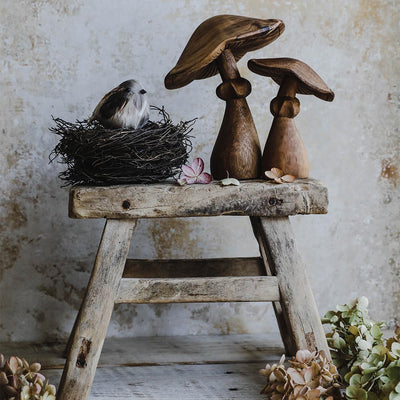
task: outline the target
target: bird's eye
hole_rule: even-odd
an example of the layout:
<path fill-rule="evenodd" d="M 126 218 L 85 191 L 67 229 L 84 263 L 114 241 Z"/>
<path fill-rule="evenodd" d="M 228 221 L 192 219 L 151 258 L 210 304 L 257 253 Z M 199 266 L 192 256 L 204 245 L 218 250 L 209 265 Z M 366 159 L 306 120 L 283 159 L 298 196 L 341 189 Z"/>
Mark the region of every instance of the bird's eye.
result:
<path fill-rule="evenodd" d="M 143 94 L 147 93 L 146 90 L 142 89 L 138 92 L 141 94 Z"/>

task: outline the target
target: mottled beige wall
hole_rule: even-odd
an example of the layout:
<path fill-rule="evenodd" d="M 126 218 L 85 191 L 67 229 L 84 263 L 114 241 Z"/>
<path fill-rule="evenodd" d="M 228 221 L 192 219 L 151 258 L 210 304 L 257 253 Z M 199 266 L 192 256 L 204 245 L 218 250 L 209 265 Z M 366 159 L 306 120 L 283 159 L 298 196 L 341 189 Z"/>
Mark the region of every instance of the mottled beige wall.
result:
<path fill-rule="evenodd" d="M 251 80 L 254 89 L 248 99 L 262 143 L 272 122 L 268 104 L 278 89 L 270 80 L 250 73 L 246 67 L 247 58 L 289 56 L 302 59 L 318 71 L 337 95 L 334 103 L 326 103 L 309 96 L 300 96 L 302 111 L 296 121 L 310 155 L 312 176 L 323 180 L 330 190 L 330 211 L 328 216 L 293 217 L 294 227 L 321 313 L 338 303 L 363 295 L 370 297 L 372 315 L 392 323 L 399 315 L 400 204 L 399 137 L 399 38 L 400 2 L 396 0 L 337 0 L 328 2 L 315 0 L 258 1 L 180 0 L 169 1 L 87 0 L 2 0 L 0 7 L 0 324 L 0 340 L 53 340 L 65 337 L 70 329 L 81 299 L 101 231 L 102 221 L 67 219 L 68 190 L 59 188 L 57 177 L 62 165 L 48 165 L 48 154 L 57 142 L 47 129 L 51 124 L 51 114 L 70 120 L 87 117 L 103 93 L 127 78 L 138 78 L 148 91 L 151 103 L 165 106 L 175 120 L 197 118 L 193 156 L 200 156 L 208 160 L 223 113 L 223 103 L 214 95 L 219 77 L 195 82 L 180 90 L 168 91 L 163 88 L 163 77 L 175 63 L 190 34 L 201 21 L 214 14 L 229 13 L 268 18 L 281 18 L 286 24 L 286 31 L 278 41 L 244 58 L 239 64 L 242 75 Z M 270 305 L 143 305 L 117 307 L 109 334 L 122 336 L 137 335 L 191 334 L 275 331 L 276 327 Z M 138 257 L 206 257 L 256 255 L 257 251 L 247 219 L 231 217 L 205 220 L 143 221 L 139 224 L 131 251 Z"/>

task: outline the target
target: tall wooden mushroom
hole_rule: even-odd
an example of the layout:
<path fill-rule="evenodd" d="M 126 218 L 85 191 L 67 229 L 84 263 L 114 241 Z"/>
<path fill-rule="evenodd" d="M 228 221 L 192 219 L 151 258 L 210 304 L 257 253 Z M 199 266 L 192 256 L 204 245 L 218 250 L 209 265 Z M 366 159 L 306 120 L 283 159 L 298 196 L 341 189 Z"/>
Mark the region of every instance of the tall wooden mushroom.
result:
<path fill-rule="evenodd" d="M 261 151 L 258 137 L 251 113 L 245 98 L 250 94 L 251 90 L 250 82 L 240 76 L 236 62 L 249 51 L 264 47 L 280 36 L 284 29 L 284 25 L 282 21 L 274 19 L 258 19 L 229 15 L 218 15 L 203 22 L 192 35 L 176 65 L 165 78 L 165 86 L 169 89 L 174 89 L 182 87 L 197 79 L 204 79 L 220 73 L 223 81 L 218 87 L 216 92 L 218 97 L 226 101 L 226 109 L 222 123 L 211 157 L 211 173 L 215 179 L 222 179 L 229 175 L 238 179 L 248 179 L 260 177 L 261 157 Z"/>
<path fill-rule="evenodd" d="M 270 110 L 274 118 L 264 150 L 262 160 L 262 170 L 265 171 L 275 167 L 282 169 L 285 174 L 291 174 L 298 178 L 307 178 L 309 173 L 309 163 L 304 144 L 298 132 L 293 119 L 300 112 L 300 103 L 295 94 L 312 94 L 325 101 L 330 101 L 334 100 L 334 94 L 314 70 L 301 61 L 289 58 L 277 58 L 275 59 L 252 59 L 247 63 L 250 70 L 260 75 L 271 77 L 280 87 L 278 94 L 271 102 Z"/>

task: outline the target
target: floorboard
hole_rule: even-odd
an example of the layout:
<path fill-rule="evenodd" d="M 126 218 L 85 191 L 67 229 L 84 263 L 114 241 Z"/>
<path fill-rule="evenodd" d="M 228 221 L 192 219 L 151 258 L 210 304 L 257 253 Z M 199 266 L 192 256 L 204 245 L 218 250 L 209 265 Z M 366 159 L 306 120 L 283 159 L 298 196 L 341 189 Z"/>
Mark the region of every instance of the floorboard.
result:
<path fill-rule="evenodd" d="M 228 399 L 264 399 L 259 393 L 263 386 L 264 378 L 257 373 L 267 362 L 277 361 L 284 352 L 281 340 L 277 334 L 267 335 L 184 336 L 164 337 L 150 337 L 115 339 L 106 340 L 90 397 L 91 400 L 124 399 L 190 400 L 215 399 L 221 400 Z M 38 361 L 42 364 L 45 376 L 53 383 L 57 385 L 60 378 L 65 360 L 62 356 L 65 344 L 51 344 L 37 345 L 29 343 L 0 343 L 0 351 L 7 356 L 16 355 L 26 358 L 30 362 Z"/>
<path fill-rule="evenodd" d="M 100 360 L 99 366 L 125 366 L 158 365 L 178 363 L 195 363 L 200 364 L 205 363 L 254 362 L 279 359 L 284 350 L 280 337 L 274 333 L 270 335 L 231 335 L 209 336 L 188 336 L 156 337 L 116 338 L 106 339 Z M 0 351 L 7 356 L 16 355 L 39 362 L 47 369 L 63 367 L 65 360 L 63 356 L 65 343 L 46 344 L 18 343 L 11 342 L 9 343 L 0 343 Z"/>
<path fill-rule="evenodd" d="M 115 367 L 101 368 L 96 371 L 95 378 L 89 400 L 126 399 L 189 400 L 225 400 L 240 399 L 245 400 L 264 399 L 259 393 L 263 386 L 264 380 L 257 372 L 264 364 L 250 363 L 252 364 L 224 364 L 190 365 L 153 366 L 137 367 Z M 61 376 L 61 370 L 46 370 L 46 376 L 52 382 L 58 381 Z"/>

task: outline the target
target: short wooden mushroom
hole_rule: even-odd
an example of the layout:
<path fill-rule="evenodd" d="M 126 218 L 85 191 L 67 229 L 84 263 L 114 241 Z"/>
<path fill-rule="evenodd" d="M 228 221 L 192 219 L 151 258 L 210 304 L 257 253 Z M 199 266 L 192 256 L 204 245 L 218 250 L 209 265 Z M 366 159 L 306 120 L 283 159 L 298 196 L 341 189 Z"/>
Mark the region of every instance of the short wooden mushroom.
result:
<path fill-rule="evenodd" d="M 312 94 L 325 101 L 330 101 L 334 100 L 334 94 L 314 70 L 301 61 L 289 58 L 277 58 L 275 59 L 252 59 L 247 63 L 250 70 L 260 75 L 271 77 L 280 87 L 278 94 L 271 102 L 270 109 L 274 118 L 264 150 L 262 160 L 262 170 L 267 171 L 274 167 L 282 169 L 285 174 L 291 174 L 298 178 L 307 178 L 309 173 L 309 162 L 305 147 L 294 123 L 294 117 L 300 112 L 300 103 L 295 94 Z"/>
<path fill-rule="evenodd" d="M 220 73 L 223 81 L 218 87 L 216 92 L 218 97 L 226 101 L 226 109 L 222 123 L 211 157 L 211 172 L 215 180 L 228 176 L 240 179 L 259 178 L 261 171 L 261 151 L 258 137 L 254 124 L 252 116 L 245 98 L 251 93 L 251 85 L 247 80 L 241 77 L 237 68 L 236 62 L 249 51 L 264 47 L 280 36 L 284 29 L 284 25 L 282 21 L 274 19 L 259 19 L 229 15 L 218 15 L 203 22 L 192 35 L 176 65 L 165 78 L 165 86 L 169 89 L 174 89 L 182 87 L 197 79 L 204 79 Z"/>

